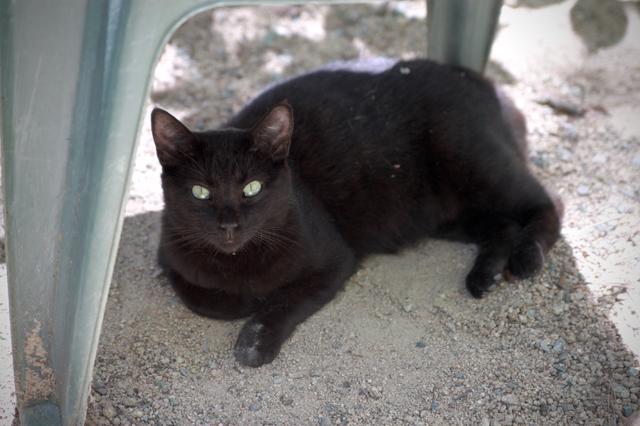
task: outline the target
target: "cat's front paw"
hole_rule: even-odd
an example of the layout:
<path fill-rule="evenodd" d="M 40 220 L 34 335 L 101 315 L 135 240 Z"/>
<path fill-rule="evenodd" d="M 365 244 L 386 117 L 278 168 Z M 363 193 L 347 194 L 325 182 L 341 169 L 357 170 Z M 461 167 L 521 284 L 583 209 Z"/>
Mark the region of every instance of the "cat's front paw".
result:
<path fill-rule="evenodd" d="M 273 361 L 280 351 L 281 343 L 274 332 L 268 329 L 263 323 L 252 319 L 244 325 L 239 335 L 234 348 L 234 356 L 239 363 L 246 366 L 257 367 L 267 364 Z"/>
<path fill-rule="evenodd" d="M 527 278 L 532 276 L 542 268 L 544 261 L 544 253 L 540 244 L 536 241 L 530 238 L 529 240 L 525 240 L 515 246 L 510 256 L 508 264 L 508 270 L 514 277 L 522 279 Z"/>

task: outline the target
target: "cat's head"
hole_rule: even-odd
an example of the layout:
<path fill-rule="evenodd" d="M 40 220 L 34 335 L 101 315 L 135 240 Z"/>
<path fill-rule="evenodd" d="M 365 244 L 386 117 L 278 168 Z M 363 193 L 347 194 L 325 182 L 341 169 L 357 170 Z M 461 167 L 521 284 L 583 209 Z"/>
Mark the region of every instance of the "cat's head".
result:
<path fill-rule="evenodd" d="M 287 162 L 293 126 L 292 110 L 287 103 L 274 106 L 252 129 L 226 129 L 204 132 L 193 132 L 169 113 L 160 109 L 154 109 L 151 116 L 152 132 L 159 160 L 162 166 L 162 181 L 165 203 L 166 238 L 178 245 L 206 247 L 214 247 L 217 251 L 230 254 L 240 251 L 244 247 L 267 236 L 286 219 L 290 207 L 291 177 Z"/>

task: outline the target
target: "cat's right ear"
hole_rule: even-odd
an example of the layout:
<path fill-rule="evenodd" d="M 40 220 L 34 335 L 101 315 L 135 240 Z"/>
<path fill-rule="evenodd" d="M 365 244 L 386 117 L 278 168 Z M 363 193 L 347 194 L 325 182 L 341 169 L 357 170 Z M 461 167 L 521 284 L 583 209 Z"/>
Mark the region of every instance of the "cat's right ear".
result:
<path fill-rule="evenodd" d="M 293 126 L 293 113 L 290 105 L 286 101 L 273 107 L 252 131 L 254 144 L 254 148 L 270 157 L 274 162 L 282 161 L 287 158 L 291 141 Z"/>
<path fill-rule="evenodd" d="M 180 162 L 181 153 L 184 153 L 194 139 L 193 133 L 183 124 L 176 118 L 166 111 L 159 108 L 154 108 L 151 115 L 151 126 L 153 138 L 156 146 L 157 155 L 160 162 L 163 167 L 168 167 L 176 165 Z"/>

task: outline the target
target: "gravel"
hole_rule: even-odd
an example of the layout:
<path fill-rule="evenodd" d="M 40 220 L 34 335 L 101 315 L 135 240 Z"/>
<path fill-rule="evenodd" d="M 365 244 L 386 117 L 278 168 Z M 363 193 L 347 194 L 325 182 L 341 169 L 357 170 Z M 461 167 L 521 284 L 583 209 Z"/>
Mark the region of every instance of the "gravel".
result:
<path fill-rule="evenodd" d="M 615 122 L 617 108 L 640 108 L 629 94 L 640 92 L 637 47 L 627 46 L 617 57 L 605 52 L 589 56 L 571 44 L 537 40 L 527 47 L 526 34 L 516 33 L 521 17 L 535 18 L 557 7 L 565 21 L 569 6 L 563 4 L 538 9 L 506 8 L 489 73 L 506 87 L 528 118 L 533 172 L 563 197 L 566 211 L 563 237 L 549 255 L 544 270 L 535 278 L 513 283 L 500 279 L 493 292 L 478 302 L 464 290 L 464 278 L 475 254 L 475 247 L 443 241 L 426 241 L 398 256 L 377 256 L 367 259 L 336 300 L 298 328 L 273 364 L 252 370 L 236 364 L 231 349 L 242 323 L 214 321 L 195 316 L 179 302 L 164 276 L 158 273 L 155 254 L 162 203 L 155 153 L 146 121 L 143 131 L 97 358 L 87 424 L 293 424 L 608 424 L 633 415 L 639 410 L 640 382 L 638 360 L 622 341 L 609 315 L 625 294 L 587 286 L 598 277 L 580 262 L 591 258 L 593 271 L 603 271 L 621 255 L 630 266 L 637 258 L 626 239 L 635 243 L 640 203 L 635 187 L 640 179 L 633 158 L 640 148 L 640 130 Z M 426 51 L 422 1 L 372 6 L 321 6 L 223 9 L 198 15 L 175 32 L 161 59 L 153 82 L 152 101 L 175 113 L 195 128 L 215 127 L 268 83 L 332 61 L 367 55 L 414 57 Z M 551 106 L 538 104 L 538 99 L 561 100 L 581 114 L 556 114 Z M 637 277 L 629 265 L 619 280 L 629 283 Z M 505 54 L 507 43 L 519 43 L 517 51 Z M 612 227 L 597 229 L 597 225 L 610 219 Z M 593 259 L 610 259 L 601 265 Z M 597 104 L 611 113 L 600 113 Z"/>

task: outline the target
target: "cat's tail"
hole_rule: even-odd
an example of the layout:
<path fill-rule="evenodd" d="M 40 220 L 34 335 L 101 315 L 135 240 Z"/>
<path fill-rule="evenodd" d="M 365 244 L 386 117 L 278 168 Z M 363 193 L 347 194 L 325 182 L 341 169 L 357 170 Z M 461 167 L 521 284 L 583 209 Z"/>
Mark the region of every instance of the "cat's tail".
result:
<path fill-rule="evenodd" d="M 508 125 L 516 144 L 517 151 L 522 160 L 526 163 L 528 162 L 527 122 L 523 114 L 517 107 L 511 98 L 507 95 L 505 91 L 495 85 L 496 94 L 499 101 L 503 117 Z M 564 215 L 564 204 L 559 194 L 547 185 L 544 185 L 546 191 L 554 204 L 556 212 L 561 223 Z"/>

